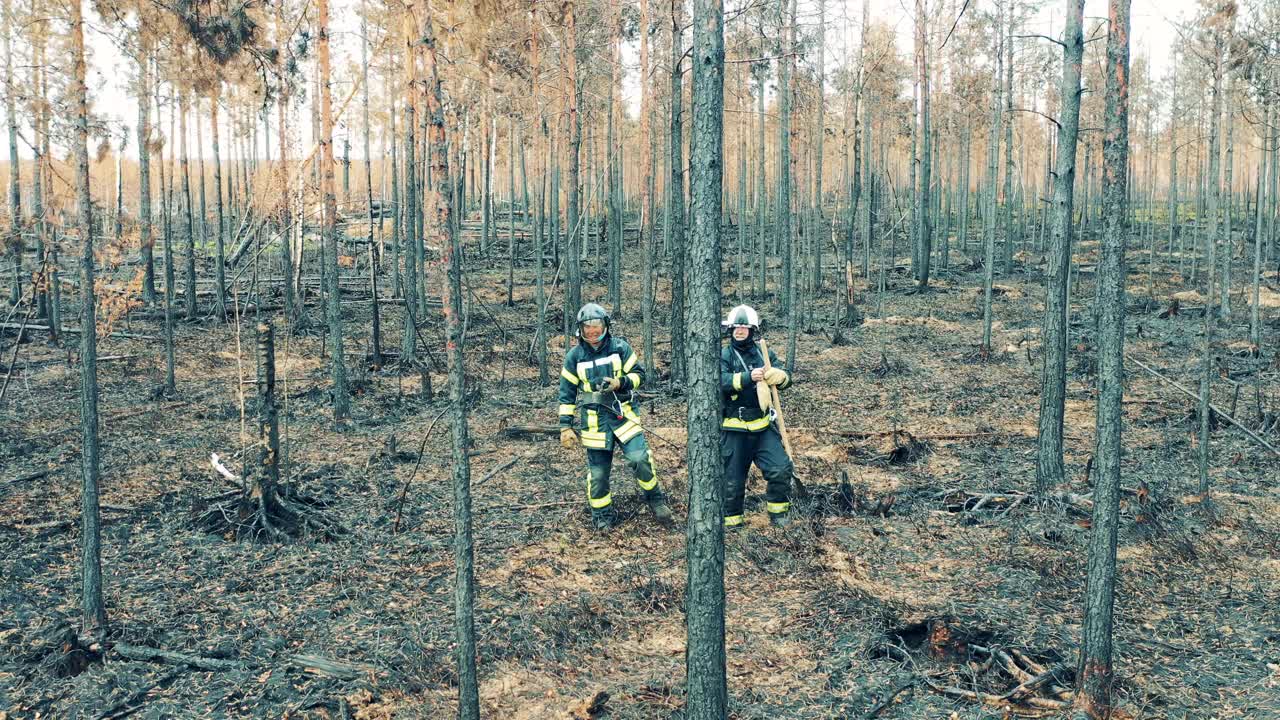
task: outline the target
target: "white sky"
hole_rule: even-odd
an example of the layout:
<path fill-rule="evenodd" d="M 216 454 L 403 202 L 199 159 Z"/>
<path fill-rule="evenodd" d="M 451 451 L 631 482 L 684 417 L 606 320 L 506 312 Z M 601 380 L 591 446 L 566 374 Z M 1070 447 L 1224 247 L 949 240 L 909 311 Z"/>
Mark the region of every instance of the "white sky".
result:
<path fill-rule="evenodd" d="M 132 126 L 136 121 L 136 103 L 126 92 L 128 79 L 135 73 L 132 64 L 123 58 L 105 32 L 114 30 L 99 21 L 91 6 L 87 6 L 89 24 L 87 35 L 91 56 L 89 86 L 94 112 Z M 1158 78 L 1166 74 L 1170 61 L 1170 50 L 1177 38 L 1176 25 L 1185 26 L 1195 11 L 1196 0 L 1132 0 L 1132 33 L 1131 56 L 1144 55 L 1151 59 L 1153 75 Z M 331 0 L 334 29 L 334 67 L 342 67 L 359 56 L 357 11 L 361 0 Z M 860 23 L 861 0 L 828 0 L 827 56 L 829 70 L 842 59 L 844 45 L 856 46 L 858 29 L 853 28 L 854 37 L 845 37 L 843 11 Z M 911 12 L 914 0 L 871 0 L 871 18 L 890 18 L 897 28 L 899 48 L 909 53 L 911 46 Z M 1061 31 L 1064 0 L 1057 0 L 1041 8 L 1030 26 L 1022 28 L 1020 32 L 1058 35 Z M 638 105 L 638 87 L 635 76 L 636 52 L 634 46 L 625 53 L 624 62 L 630 66 L 624 88 L 628 105 L 634 110 Z M 1086 26 L 1089 18 L 1106 18 L 1107 0 L 1085 0 Z M 801 0 L 799 11 L 801 22 L 816 22 L 813 0 Z M 989 0 L 973 0 L 969 12 L 988 6 Z M 730 11 L 741 4 L 741 0 L 727 0 Z M 659 59 L 666 59 L 660 43 L 656 51 Z M 353 143 L 352 152 L 356 154 L 359 143 Z M 309 124 L 303 131 L 309 135 Z"/>

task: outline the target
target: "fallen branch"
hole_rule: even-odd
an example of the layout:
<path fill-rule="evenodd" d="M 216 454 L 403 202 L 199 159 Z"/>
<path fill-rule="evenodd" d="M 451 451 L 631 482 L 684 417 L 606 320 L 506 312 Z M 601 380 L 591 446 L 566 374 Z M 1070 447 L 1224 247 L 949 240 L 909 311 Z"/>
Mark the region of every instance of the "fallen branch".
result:
<path fill-rule="evenodd" d="M 2 484 L 9 485 L 19 484 L 43 478 L 53 472 L 52 468 L 39 471 L 21 476 L 6 481 Z"/>
<path fill-rule="evenodd" d="M 159 662 L 186 666 L 204 670 L 216 671 L 231 670 L 242 670 L 246 667 L 239 661 L 204 657 L 143 646 L 139 646 L 117 643 L 112 646 L 112 651 L 124 658 L 137 661 L 150 662 Z"/>
<path fill-rule="evenodd" d="M 473 483 L 473 487 L 481 485 L 499 473 L 506 470 L 521 460 L 527 459 L 529 454 L 514 456 L 504 463 L 492 469 L 483 476 L 477 482 Z"/>
<path fill-rule="evenodd" d="M 1238 428 L 1257 443 L 1280 458 L 1280 451 L 1269 443 L 1219 408 L 1210 403 L 1209 406 L 1210 410 L 1232 425 Z M 1144 370 L 1190 397 L 1199 401 L 1199 395 L 1188 389 L 1174 380 L 1162 374 L 1141 361 L 1131 356 L 1125 356 Z"/>
<path fill-rule="evenodd" d="M 346 663 L 318 656 L 299 654 L 288 657 L 287 662 L 309 673 L 338 679 L 351 680 L 376 672 L 376 668 L 370 665 L 358 663 Z"/>

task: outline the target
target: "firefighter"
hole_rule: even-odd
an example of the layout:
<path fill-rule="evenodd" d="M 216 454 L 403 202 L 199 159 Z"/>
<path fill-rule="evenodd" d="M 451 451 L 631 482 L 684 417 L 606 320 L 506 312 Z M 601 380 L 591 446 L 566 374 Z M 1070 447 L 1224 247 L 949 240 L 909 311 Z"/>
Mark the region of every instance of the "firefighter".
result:
<path fill-rule="evenodd" d="M 721 450 L 725 473 L 724 525 L 727 529 L 741 526 L 744 520 L 743 509 L 746 480 L 751 464 L 755 462 L 766 482 L 766 506 L 771 524 L 781 527 L 789 525 L 789 497 L 794 464 L 785 449 L 774 421 L 776 416 L 769 402 L 769 387 L 784 389 L 790 385 L 790 375 L 777 366 L 777 357 L 769 351 L 770 368 L 766 370 L 758 342 L 761 336 L 758 312 L 745 304 L 729 310 L 723 325 L 731 341 L 721 354 L 721 391 L 722 397 Z"/>
<path fill-rule="evenodd" d="M 579 440 L 573 429 L 575 414 L 580 419 L 580 441 L 587 454 L 586 490 L 594 527 L 604 532 L 617 524 L 610 491 L 610 476 L 615 445 L 620 445 L 654 518 L 663 526 L 672 522 L 672 513 L 658 480 L 652 455 L 634 406 L 635 392 L 644 382 L 645 369 L 630 344 L 610 333 L 610 316 L 599 304 L 587 303 L 577 313 L 577 344 L 566 353 L 561 373 L 558 410 L 562 446 L 570 450 Z"/>

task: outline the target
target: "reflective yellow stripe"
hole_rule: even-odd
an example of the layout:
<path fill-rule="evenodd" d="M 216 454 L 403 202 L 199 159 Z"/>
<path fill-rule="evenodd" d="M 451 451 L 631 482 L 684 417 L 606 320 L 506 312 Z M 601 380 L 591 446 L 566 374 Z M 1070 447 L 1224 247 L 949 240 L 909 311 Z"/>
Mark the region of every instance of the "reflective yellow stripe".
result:
<path fill-rule="evenodd" d="M 733 429 L 738 429 L 750 431 L 757 431 L 765 429 L 770 426 L 770 418 L 766 416 L 753 420 L 745 421 L 735 417 L 724 418 L 722 422 L 722 428 Z"/>
<path fill-rule="evenodd" d="M 788 512 L 790 507 L 790 502 L 767 502 L 767 511 L 771 514 L 776 514 Z"/>
<path fill-rule="evenodd" d="M 589 504 L 592 509 L 600 509 L 609 506 L 612 501 L 610 492 L 604 496 L 600 498 L 591 498 L 591 474 L 589 470 L 586 475 L 586 481 L 587 495 Z"/>
<path fill-rule="evenodd" d="M 624 416 L 633 422 L 640 423 L 640 420 L 634 411 L 629 402 L 622 402 L 621 406 Z"/>
<path fill-rule="evenodd" d="M 734 515 L 724 517 L 724 525 L 727 527 L 743 525 L 744 520 L 743 515 Z"/>
<path fill-rule="evenodd" d="M 622 374 L 622 360 L 616 353 L 610 356 L 614 377 L 620 377 Z"/>
<path fill-rule="evenodd" d="M 584 447 L 591 449 L 605 449 L 607 445 L 607 433 L 596 431 L 590 431 L 584 430 L 581 434 L 581 442 Z"/>
<path fill-rule="evenodd" d="M 742 373 L 738 372 L 733 374 L 733 386 L 734 390 L 740 391 L 742 388 Z"/>
<path fill-rule="evenodd" d="M 558 415 L 573 415 L 575 411 L 575 405 L 571 404 L 560 404 L 558 407 Z"/>
<path fill-rule="evenodd" d="M 659 482 L 653 460 L 653 455 L 652 450 L 648 450 L 647 459 L 651 473 L 651 481 L 647 484 L 637 478 L 637 482 L 640 488 L 647 492 L 651 491 L 658 487 Z"/>
<path fill-rule="evenodd" d="M 562 377 L 576 386 L 580 382 L 577 376 L 570 372 L 569 370 L 562 368 L 561 373 Z"/>
<path fill-rule="evenodd" d="M 599 431 L 598 414 L 596 410 L 588 409 L 587 414 L 587 427 L 591 432 L 601 434 Z"/>
<path fill-rule="evenodd" d="M 623 371 L 629 373 L 634 367 L 638 361 L 638 356 L 633 352 L 628 358 L 623 367 Z"/>
<path fill-rule="evenodd" d="M 640 387 L 641 383 L 641 379 L 638 373 L 629 373 L 627 376 L 631 383 L 631 389 L 636 389 Z"/>
<path fill-rule="evenodd" d="M 628 441 L 642 430 L 640 426 L 629 420 L 614 431 L 617 437 L 624 443 Z"/>

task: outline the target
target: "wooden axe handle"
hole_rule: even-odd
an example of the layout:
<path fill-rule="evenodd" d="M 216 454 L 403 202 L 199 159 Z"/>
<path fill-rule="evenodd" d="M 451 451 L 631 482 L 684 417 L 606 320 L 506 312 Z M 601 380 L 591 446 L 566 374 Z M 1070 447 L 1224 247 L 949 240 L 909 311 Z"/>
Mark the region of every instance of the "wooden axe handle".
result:
<path fill-rule="evenodd" d="M 780 395 L 776 386 L 770 386 L 772 405 L 776 412 L 778 428 L 786 451 L 789 457 L 794 458 L 780 402 Z M 760 338 L 759 344 L 766 372 L 772 368 L 769 355 L 767 344 L 763 338 Z"/>

